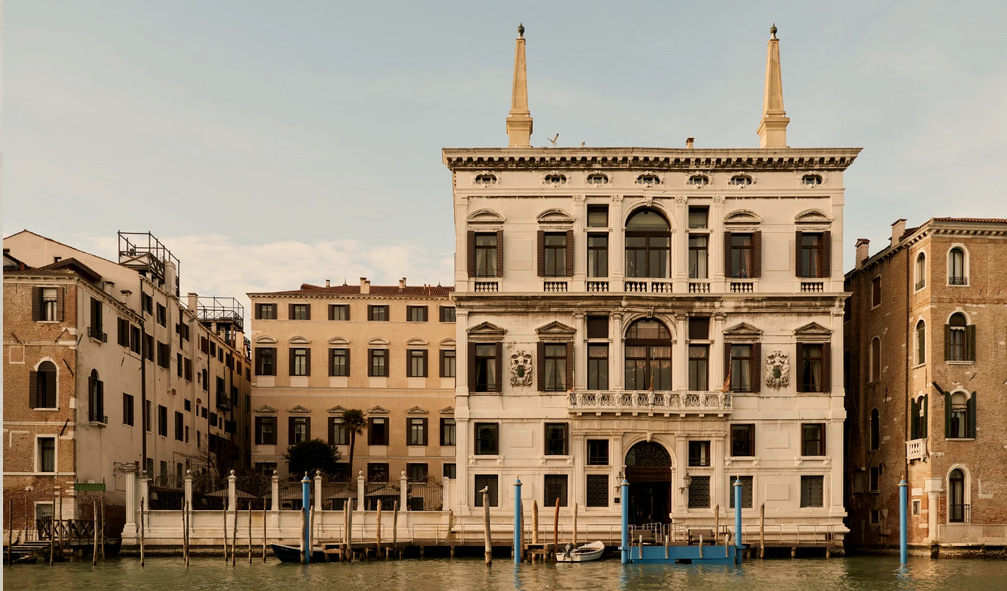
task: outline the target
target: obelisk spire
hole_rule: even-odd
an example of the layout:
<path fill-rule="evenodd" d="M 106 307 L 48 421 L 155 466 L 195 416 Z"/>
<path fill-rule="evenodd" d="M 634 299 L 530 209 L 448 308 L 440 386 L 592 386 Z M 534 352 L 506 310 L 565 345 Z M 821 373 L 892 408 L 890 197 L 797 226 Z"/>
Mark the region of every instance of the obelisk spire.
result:
<path fill-rule="evenodd" d="M 506 127 L 509 140 L 509 148 L 530 148 L 530 137 L 533 127 L 533 121 L 528 108 L 528 99 L 526 65 L 525 42 L 523 35 L 525 29 L 521 24 L 518 29 L 518 37 L 516 41 L 516 49 L 513 82 L 512 99 L 512 106 L 506 122 Z"/>
<path fill-rule="evenodd" d="M 789 120 L 784 109 L 779 46 L 779 41 L 776 35 L 777 29 L 774 23 L 770 30 L 770 38 L 767 49 L 767 58 L 763 112 L 762 119 L 757 132 L 760 137 L 760 148 L 787 148 L 786 131 Z"/>

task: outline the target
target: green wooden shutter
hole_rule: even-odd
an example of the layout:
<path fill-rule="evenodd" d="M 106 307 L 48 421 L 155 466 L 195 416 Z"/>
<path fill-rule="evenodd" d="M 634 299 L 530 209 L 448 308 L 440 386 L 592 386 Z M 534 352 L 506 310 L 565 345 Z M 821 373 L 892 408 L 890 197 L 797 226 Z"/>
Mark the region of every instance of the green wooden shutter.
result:
<path fill-rule="evenodd" d="M 288 417 L 288 445 L 295 445 L 295 440 L 294 431 L 295 417 Z"/>
<path fill-rule="evenodd" d="M 503 383 L 504 379 L 503 372 L 503 346 L 502 342 L 497 342 L 495 345 L 495 360 L 496 376 L 495 391 L 499 393 L 503 391 Z"/>
<path fill-rule="evenodd" d="M 797 362 L 794 371 L 796 382 L 797 392 L 803 392 L 804 383 L 803 382 L 804 348 L 804 343 L 796 343 L 797 351 Z"/>
<path fill-rule="evenodd" d="M 803 277 L 802 260 L 802 250 L 803 232 L 799 230 L 795 232 L 795 276 L 799 278 Z"/>
<path fill-rule="evenodd" d="M 476 342 L 468 342 L 467 371 L 468 375 L 467 376 L 469 392 L 474 392 L 476 387 Z"/>
<path fill-rule="evenodd" d="M 915 398 L 910 401 L 910 415 L 909 419 L 910 429 L 910 440 L 914 440 L 919 438 L 917 424 L 919 413 L 919 404 Z"/>
<path fill-rule="evenodd" d="M 566 235 L 566 249 L 565 253 L 566 275 L 568 277 L 573 277 L 574 273 L 574 234 L 573 230 L 567 230 Z"/>
<path fill-rule="evenodd" d="M 503 277 L 504 259 L 504 233 L 502 229 L 497 231 L 497 262 L 496 277 Z"/>
<path fill-rule="evenodd" d="M 951 358 L 951 349 L 950 342 L 951 330 L 950 325 L 946 324 L 944 327 L 944 357 L 945 361 L 949 361 Z"/>
<path fill-rule="evenodd" d="M 467 231 L 467 246 L 466 250 L 467 254 L 467 273 L 469 277 L 474 277 L 476 274 L 476 261 L 475 238 L 475 231 Z"/>
<path fill-rule="evenodd" d="M 729 278 L 732 277 L 732 272 L 731 263 L 732 259 L 731 246 L 731 231 L 724 231 L 724 275 Z"/>
<path fill-rule="evenodd" d="M 928 395 L 924 395 L 921 401 L 923 408 L 923 419 L 922 432 L 918 437 L 924 438 L 928 437 L 929 426 L 928 419 Z"/>
<path fill-rule="evenodd" d="M 832 243 L 831 231 L 827 231 L 823 233 L 823 259 L 821 272 L 821 276 L 828 279 L 831 275 Z"/>
<path fill-rule="evenodd" d="M 537 235 L 537 252 L 536 256 L 537 264 L 537 274 L 540 278 L 545 276 L 545 271 L 544 236 L 545 232 L 542 230 L 538 230 Z"/>
<path fill-rule="evenodd" d="M 38 398 L 38 372 L 34 371 L 29 371 L 29 403 L 32 409 L 39 407 Z"/>
<path fill-rule="evenodd" d="M 565 388 L 568 390 L 574 389 L 574 385 L 573 381 L 574 377 L 574 344 L 571 342 L 566 344 L 566 357 Z"/>
<path fill-rule="evenodd" d="M 944 395 L 945 417 L 945 438 L 951 438 L 951 397 L 950 393 L 945 392 Z"/>
<path fill-rule="evenodd" d="M 831 377 L 832 373 L 831 358 L 831 343 L 824 343 L 822 349 L 822 388 L 823 392 L 830 392 L 832 387 L 832 382 Z"/>
<path fill-rule="evenodd" d="M 289 376 L 295 376 L 294 348 L 288 348 L 288 366 L 289 364 L 288 373 Z"/>
<path fill-rule="evenodd" d="M 306 352 L 306 367 L 305 376 L 311 376 L 311 349 L 307 347 Z"/>
<path fill-rule="evenodd" d="M 751 277 L 755 278 L 760 278 L 762 269 L 762 240 L 761 231 L 757 231 L 752 234 L 753 266 Z"/>
<path fill-rule="evenodd" d="M 977 393 L 973 392 L 967 403 L 968 421 L 967 430 L 967 437 L 972 438 L 976 438 L 976 401 Z"/>
<path fill-rule="evenodd" d="M 41 291 L 39 287 L 31 287 L 31 299 L 32 321 L 39 321 L 40 317 Z"/>
<path fill-rule="evenodd" d="M 976 326 L 973 324 L 965 327 L 965 360 L 971 361 L 975 361 L 976 353 Z"/>
<path fill-rule="evenodd" d="M 427 447 L 429 436 L 428 438 L 429 433 L 428 418 L 422 418 L 422 434 L 423 432 L 422 445 Z"/>
<path fill-rule="evenodd" d="M 758 393 L 761 391 L 762 371 L 762 361 L 761 342 L 758 342 L 753 345 L 753 349 L 751 370 L 751 374 L 752 393 Z"/>
<path fill-rule="evenodd" d="M 537 367 L 537 381 L 538 391 L 544 392 L 546 388 L 545 379 L 545 369 L 544 365 L 545 359 L 545 342 L 537 342 L 537 357 L 536 361 Z"/>

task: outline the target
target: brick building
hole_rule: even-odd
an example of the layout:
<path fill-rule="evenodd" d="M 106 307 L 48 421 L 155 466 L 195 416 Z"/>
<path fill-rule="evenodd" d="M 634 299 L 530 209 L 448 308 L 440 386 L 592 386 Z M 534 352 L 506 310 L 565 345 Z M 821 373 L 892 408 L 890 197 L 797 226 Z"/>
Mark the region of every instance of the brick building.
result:
<path fill-rule="evenodd" d="M 911 544 L 970 545 L 1007 543 L 1007 390 L 1007 276 L 1001 271 L 1007 263 L 1007 220 L 935 218 L 908 230 L 903 219 L 893 224 L 890 245 L 869 257 L 869 240 L 857 241 L 856 267 L 846 275 L 846 290 L 853 293 L 846 306 L 844 362 L 848 411 L 846 469 L 849 543 L 871 546 L 898 545 L 899 481 L 905 477 L 909 485 L 909 540 Z"/>

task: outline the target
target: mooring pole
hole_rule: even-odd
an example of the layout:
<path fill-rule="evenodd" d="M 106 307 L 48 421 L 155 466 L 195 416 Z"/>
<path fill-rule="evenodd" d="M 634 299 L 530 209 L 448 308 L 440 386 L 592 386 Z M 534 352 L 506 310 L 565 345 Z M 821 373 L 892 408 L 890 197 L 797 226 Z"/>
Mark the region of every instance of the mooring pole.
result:
<path fill-rule="evenodd" d="M 742 484 L 739 477 L 734 483 L 735 517 L 735 551 L 736 549 L 735 560 L 735 564 L 741 564 L 742 550 Z"/>
<path fill-rule="evenodd" d="M 492 565 L 492 548 L 490 522 L 490 508 L 489 508 L 487 487 L 481 491 L 483 510 L 484 538 L 484 556 L 486 565 Z"/>
<path fill-rule="evenodd" d="M 305 550 L 301 563 L 310 564 L 311 547 L 310 546 L 310 523 L 309 519 L 310 495 L 310 481 L 306 472 L 301 482 L 302 486 L 302 499 L 303 521 L 304 525 L 303 534 L 303 541 Z"/>
<path fill-rule="evenodd" d="M 558 560 L 559 515 L 560 511 L 560 498 L 557 496 L 555 504 L 554 530 L 553 545 L 553 551 L 554 561 Z"/>
<path fill-rule="evenodd" d="M 908 484 L 905 479 L 902 479 L 899 484 L 900 514 L 900 564 L 907 564 L 907 492 Z"/>
<path fill-rule="evenodd" d="M 514 484 L 515 501 L 514 502 L 514 521 L 513 528 L 514 532 L 513 541 L 513 553 L 515 565 L 520 565 L 522 560 L 522 532 L 521 528 L 522 506 L 521 491 L 522 484 L 518 476 Z"/>
<path fill-rule="evenodd" d="M 630 544 L 629 537 L 629 482 L 624 478 L 620 486 L 621 490 L 621 541 L 620 549 L 621 551 L 621 563 L 626 565 L 629 561 Z"/>

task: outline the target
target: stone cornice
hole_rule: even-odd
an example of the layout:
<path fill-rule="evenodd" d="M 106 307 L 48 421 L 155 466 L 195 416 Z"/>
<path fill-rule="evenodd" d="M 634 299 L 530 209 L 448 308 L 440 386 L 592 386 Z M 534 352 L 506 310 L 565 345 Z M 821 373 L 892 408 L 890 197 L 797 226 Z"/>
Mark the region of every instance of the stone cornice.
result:
<path fill-rule="evenodd" d="M 442 162 L 452 171 L 463 170 L 543 169 L 556 170 L 645 170 L 649 171 L 690 170 L 776 170 L 780 171 L 823 170 L 843 171 L 850 166 L 862 148 L 699 149 L 662 148 L 446 148 L 442 152 Z"/>

